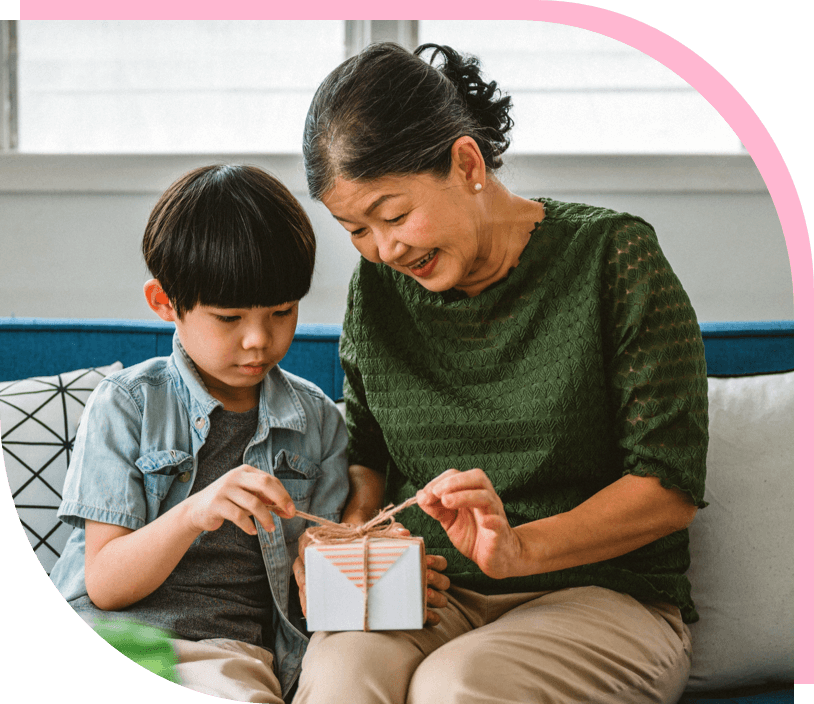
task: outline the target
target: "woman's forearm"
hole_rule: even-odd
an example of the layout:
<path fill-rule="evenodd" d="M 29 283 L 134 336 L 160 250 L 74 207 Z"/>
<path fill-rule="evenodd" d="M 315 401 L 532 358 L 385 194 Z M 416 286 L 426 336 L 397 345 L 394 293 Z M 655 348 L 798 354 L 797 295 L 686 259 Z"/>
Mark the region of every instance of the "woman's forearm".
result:
<path fill-rule="evenodd" d="M 349 469 L 350 493 L 342 517 L 342 522 L 359 525 L 366 522 L 375 516 L 382 507 L 385 493 L 385 475 L 370 468 L 360 465 L 351 465 Z"/>
<path fill-rule="evenodd" d="M 641 547 L 688 525 L 695 514 L 696 508 L 682 492 L 665 489 L 656 477 L 624 476 L 570 511 L 514 527 L 509 524 L 503 504 L 486 474 L 480 468 L 462 472 L 450 469 L 429 483 L 418 494 L 418 505 L 429 515 L 439 521 L 453 544 L 462 554 L 472 560 L 489 576 L 497 579 L 546 573 L 611 559 Z"/>
<path fill-rule="evenodd" d="M 520 576 L 554 571 L 615 558 L 688 526 L 696 512 L 696 508 L 682 491 L 665 489 L 657 478 L 626 475 L 570 511 L 516 527 L 521 549 L 514 576 Z"/>

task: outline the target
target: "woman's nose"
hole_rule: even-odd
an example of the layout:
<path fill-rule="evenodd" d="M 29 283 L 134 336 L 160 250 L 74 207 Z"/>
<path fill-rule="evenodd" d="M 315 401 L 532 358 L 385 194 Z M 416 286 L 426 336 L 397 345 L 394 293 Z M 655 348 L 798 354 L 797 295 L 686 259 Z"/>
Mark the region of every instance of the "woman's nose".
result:
<path fill-rule="evenodd" d="M 380 261 L 392 266 L 396 262 L 406 253 L 409 247 L 400 241 L 392 232 L 383 231 L 376 232 L 376 242 Z"/>

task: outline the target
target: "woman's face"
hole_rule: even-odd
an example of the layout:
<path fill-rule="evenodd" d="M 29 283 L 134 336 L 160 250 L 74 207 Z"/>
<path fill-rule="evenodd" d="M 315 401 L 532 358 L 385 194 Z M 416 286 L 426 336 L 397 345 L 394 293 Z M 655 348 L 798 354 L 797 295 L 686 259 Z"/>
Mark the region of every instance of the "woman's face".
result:
<path fill-rule="evenodd" d="M 429 174 L 384 177 L 368 182 L 356 182 L 338 178 L 323 200 L 329 211 L 351 234 L 352 243 L 365 259 L 375 263 L 384 263 L 412 278 L 429 290 L 437 292 L 457 288 L 464 290 L 479 283 L 484 274 L 483 267 L 489 256 L 491 244 L 484 228 L 483 194 L 474 190 L 464 177 L 453 172 L 448 178 L 441 179 Z"/>

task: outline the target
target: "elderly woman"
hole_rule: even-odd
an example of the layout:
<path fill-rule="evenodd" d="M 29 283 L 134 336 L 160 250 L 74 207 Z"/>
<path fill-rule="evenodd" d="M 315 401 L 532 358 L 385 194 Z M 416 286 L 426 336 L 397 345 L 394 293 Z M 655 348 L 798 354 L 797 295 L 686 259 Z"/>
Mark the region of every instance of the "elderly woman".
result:
<path fill-rule="evenodd" d="M 352 493 L 342 520 L 360 524 L 386 504 L 418 495 L 419 504 L 399 516 L 405 528 L 425 539 L 430 559 L 432 624 L 419 631 L 315 633 L 306 654 L 296 702 L 400 703 L 479 702 L 667 703 L 677 701 L 687 682 L 691 650 L 686 624 L 697 619 L 685 573 L 689 563 L 687 527 L 703 500 L 707 435 L 707 394 L 704 353 L 695 313 L 648 224 L 640 218 L 586 205 L 520 197 L 508 191 L 495 176 L 508 143 L 510 99 L 481 77 L 478 61 L 447 48 L 426 44 L 413 54 L 393 44 L 378 44 L 343 63 L 326 78 L 312 101 L 303 138 L 310 195 L 324 203 L 363 256 L 351 280 L 340 352 L 345 373 Z"/>

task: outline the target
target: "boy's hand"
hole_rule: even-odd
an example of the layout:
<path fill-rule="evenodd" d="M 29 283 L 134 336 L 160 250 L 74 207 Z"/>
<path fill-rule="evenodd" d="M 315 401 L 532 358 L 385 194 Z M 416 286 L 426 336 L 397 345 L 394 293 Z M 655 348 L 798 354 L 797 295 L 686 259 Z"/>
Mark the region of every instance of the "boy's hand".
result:
<path fill-rule="evenodd" d="M 448 577 L 441 573 L 447 566 L 447 560 L 442 556 L 427 554 L 426 558 L 427 578 L 427 608 L 425 614 L 425 625 L 434 626 L 438 624 L 441 619 L 439 614 L 429 608 L 446 608 L 448 601 L 445 593 L 449 588 L 451 583 Z"/>
<path fill-rule="evenodd" d="M 256 519 L 264 529 L 270 532 L 274 530 L 274 523 L 270 511 L 284 518 L 294 517 L 295 509 L 293 501 L 278 479 L 256 468 L 244 464 L 230 471 L 201 491 L 191 495 L 187 500 L 187 518 L 189 527 L 196 532 L 218 530 L 225 520 L 229 520 L 250 535 L 257 535 L 257 530 L 251 518 Z"/>
<path fill-rule="evenodd" d="M 306 532 L 300 535 L 298 543 L 298 556 L 293 565 L 293 572 L 295 580 L 298 586 L 299 598 L 303 615 L 307 618 L 306 593 L 305 585 L 306 585 L 305 575 L 304 550 L 312 541 L 310 537 Z"/>

